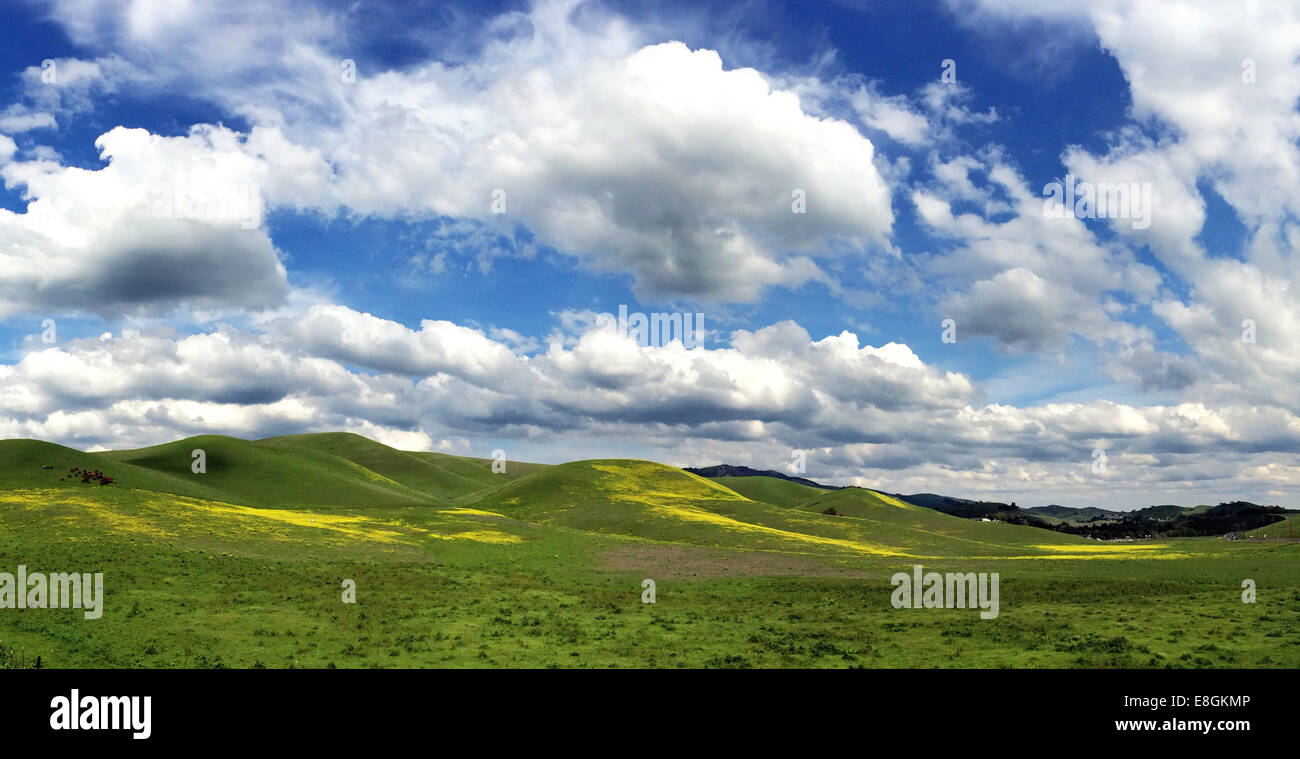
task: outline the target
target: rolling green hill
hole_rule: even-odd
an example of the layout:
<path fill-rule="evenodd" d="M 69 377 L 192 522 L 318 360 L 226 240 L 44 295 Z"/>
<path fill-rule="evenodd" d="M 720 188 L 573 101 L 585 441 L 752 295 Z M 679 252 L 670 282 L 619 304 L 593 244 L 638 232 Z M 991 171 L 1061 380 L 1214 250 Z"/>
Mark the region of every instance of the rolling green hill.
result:
<path fill-rule="evenodd" d="M 859 521 L 868 522 L 871 532 L 886 537 L 890 544 L 899 548 L 910 546 L 918 550 L 924 544 L 926 552 L 971 552 L 977 545 L 991 553 L 1000 553 L 1026 546 L 1055 545 L 1080 545 L 1080 539 L 1034 528 L 995 522 L 981 522 L 954 516 L 903 501 L 899 498 L 865 488 L 851 487 L 833 490 L 817 489 L 778 479 L 759 476 L 713 478 L 714 482 L 728 486 L 752 499 L 801 511 L 839 519 L 832 519 L 831 523 L 856 525 Z M 941 537 L 961 541 L 961 545 L 944 546 Z"/>
<path fill-rule="evenodd" d="M 411 455 L 428 460 L 443 468 L 459 473 L 463 476 L 496 486 L 503 480 L 508 481 L 514 480 L 550 466 L 545 464 L 517 461 L 505 461 L 505 471 L 497 473 L 491 469 L 494 463 L 492 459 L 465 457 L 429 452 L 411 452 Z"/>
<path fill-rule="evenodd" d="M 220 436 L 201 436 L 141 449 L 84 454 L 66 449 L 59 462 L 78 462 L 117 477 L 121 486 L 269 508 L 363 508 L 439 504 L 443 506 L 546 467 L 536 463 L 510 462 L 507 473 L 493 474 L 490 461 L 425 452 L 403 452 L 351 432 L 296 435 L 252 441 Z M 194 450 L 202 450 L 206 457 L 206 472 L 196 474 L 191 468 Z M 49 477 L 32 479 L 30 470 L 24 483 L 49 486 Z"/>
<path fill-rule="evenodd" d="M 37 440 L 12 439 L 0 441 L 0 488 L 13 489 L 28 487 L 49 487 L 68 475 L 70 469 L 77 467 L 93 469 L 101 467 L 106 461 L 98 456 L 62 446 Z M 50 470 L 42 469 L 50 465 Z"/>
<path fill-rule="evenodd" d="M 425 494 L 445 499 L 450 499 L 500 484 L 488 467 L 481 466 L 472 460 L 432 453 L 423 454 L 400 451 L 353 433 L 323 433 L 273 438 L 257 441 L 256 445 L 279 450 L 289 449 L 321 452 L 347 460 L 367 471 Z"/>
<path fill-rule="evenodd" d="M 1257 538 L 1290 539 L 1300 539 L 1300 514 L 1289 514 L 1282 521 L 1256 528 L 1245 533 L 1246 537 Z"/>
<path fill-rule="evenodd" d="M 801 485 L 771 478 L 742 477 L 731 483 L 753 494 L 787 501 L 783 506 L 756 500 L 727 488 L 721 483 L 653 462 L 625 460 L 595 460 L 568 463 L 550 468 L 485 494 L 475 506 L 529 522 L 666 542 L 783 551 L 816 550 L 839 555 L 915 556 L 956 555 L 1048 555 L 1061 546 L 1084 546 L 1088 540 L 1027 527 L 973 522 L 916 506 L 860 487 L 829 491 L 809 488 L 813 500 L 802 501 Z M 835 515 L 821 513 L 833 507 Z"/>
<path fill-rule="evenodd" d="M 760 501 L 778 506 L 795 507 L 826 495 L 828 491 L 785 480 L 761 476 L 723 476 L 710 479 L 752 500 Z"/>
<path fill-rule="evenodd" d="M 85 453 L 54 444 L 32 440 L 0 440 L 0 489 L 47 488 L 61 487 L 87 489 L 100 486 L 96 485 L 82 485 L 70 471 L 73 467 L 88 470 L 100 470 L 117 481 L 112 487 L 174 493 L 199 497 L 216 498 L 222 495 L 220 490 L 189 476 L 188 466 L 181 472 L 157 470 L 124 462 L 110 453 Z"/>
<path fill-rule="evenodd" d="M 103 457 L 153 471 L 170 479 L 182 479 L 186 486 L 156 488 L 165 492 L 191 494 L 189 483 L 198 483 L 228 502 L 275 508 L 310 507 L 371 507 L 438 503 L 441 493 L 422 491 L 373 471 L 344 457 L 309 446 L 246 441 L 222 436 L 199 436 L 149 448 L 103 453 Z M 206 473 L 196 474 L 191 469 L 194 450 L 202 450 L 206 456 Z"/>

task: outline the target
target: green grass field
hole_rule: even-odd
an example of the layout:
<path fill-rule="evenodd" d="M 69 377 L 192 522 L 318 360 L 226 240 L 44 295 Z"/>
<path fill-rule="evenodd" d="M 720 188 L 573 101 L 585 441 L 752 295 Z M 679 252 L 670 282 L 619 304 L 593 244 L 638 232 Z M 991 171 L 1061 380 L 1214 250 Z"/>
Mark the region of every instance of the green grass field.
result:
<path fill-rule="evenodd" d="M 487 460 L 398 451 L 353 434 L 323 434 L 250 441 L 207 436 L 140 450 L 91 454 L 36 441 L 0 441 L 0 572 L 104 572 L 103 618 L 87 621 L 77 609 L 0 609 L 0 667 L 34 662 L 66 667 L 1300 667 L 1300 544 L 1276 539 L 1271 525 L 1268 540 L 1183 539 L 1104 543 L 1035 528 L 955 518 L 860 488 L 829 491 L 762 477 L 710 480 L 653 462 L 607 459 L 548 466 L 512 462 L 498 475 Z M 998 572 L 1001 613 L 986 621 L 973 609 L 894 609 L 890 576 L 918 564 L 939 572 Z M 105 487 L 68 478 L 71 467 L 101 470 L 117 482 Z M 206 451 L 207 473 L 191 472 L 191 450 Z M 356 604 L 342 602 L 342 580 L 356 581 Z M 1257 603 L 1242 603 L 1244 579 L 1256 582 Z M 642 580 L 655 581 L 656 603 L 642 603 Z"/>

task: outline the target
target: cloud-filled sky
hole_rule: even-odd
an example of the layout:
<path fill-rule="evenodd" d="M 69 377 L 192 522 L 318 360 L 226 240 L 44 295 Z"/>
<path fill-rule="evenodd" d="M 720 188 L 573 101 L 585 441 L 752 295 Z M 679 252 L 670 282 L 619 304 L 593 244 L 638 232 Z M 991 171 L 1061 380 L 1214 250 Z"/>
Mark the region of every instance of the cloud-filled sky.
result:
<path fill-rule="evenodd" d="M 802 450 L 809 478 L 898 492 L 1120 508 L 1242 499 L 1300 507 L 1300 5 L 1199 0 L 1101 0 L 1073 5 L 1021 0 L 865 0 L 812 6 L 757 2 L 655 5 L 543 0 L 533 3 L 210 3 L 181 0 L 53 0 L 10 4 L 0 55 L 0 433 L 92 449 L 142 446 L 207 432 L 249 437 L 348 429 L 403 448 L 540 461 L 626 456 L 694 466 L 726 462 L 787 471 Z M 619 312 L 703 315 L 698 339 L 645 341 L 602 318 Z"/>

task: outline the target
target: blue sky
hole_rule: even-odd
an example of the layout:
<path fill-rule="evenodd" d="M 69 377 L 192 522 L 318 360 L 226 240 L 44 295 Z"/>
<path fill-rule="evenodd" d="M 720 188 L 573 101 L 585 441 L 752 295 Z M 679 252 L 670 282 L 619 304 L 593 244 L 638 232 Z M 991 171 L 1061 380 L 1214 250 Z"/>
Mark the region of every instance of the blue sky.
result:
<path fill-rule="evenodd" d="M 1045 9 L 1020 0 L 782 4 L 449 3 L 262 4 L 225 10 L 186 2 L 60 0 L 17 4 L 0 55 L 0 233 L 0 437 L 35 437 L 86 448 L 143 445 L 207 431 L 248 437 L 345 428 L 403 447 L 547 461 L 626 454 L 688 466 L 724 462 L 787 470 L 795 450 L 807 451 L 807 476 L 901 492 L 929 491 L 1030 503 L 1132 507 L 1238 498 L 1295 505 L 1300 444 L 1295 184 L 1300 173 L 1296 19 L 1245 12 L 1223 20 L 1213 3 L 1182 0 Z M 1069 177 L 1085 185 L 1145 188 L 1151 200 L 1147 227 L 1125 214 L 1047 213 L 1045 185 Z M 596 314 L 629 311 L 704 314 L 706 331 L 699 348 L 602 332 Z M 159 210 L 159 200 L 241 198 L 254 191 L 258 218 Z"/>

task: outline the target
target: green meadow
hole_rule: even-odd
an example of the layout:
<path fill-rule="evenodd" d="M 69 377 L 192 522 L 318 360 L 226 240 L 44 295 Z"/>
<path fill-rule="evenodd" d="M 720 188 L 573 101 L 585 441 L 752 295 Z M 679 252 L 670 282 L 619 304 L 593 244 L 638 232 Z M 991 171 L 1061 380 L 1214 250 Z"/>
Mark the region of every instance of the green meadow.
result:
<path fill-rule="evenodd" d="M 88 667 L 293 667 L 1300 667 L 1300 543 L 1277 539 L 1278 527 L 1257 541 L 1198 538 L 1106 543 L 1035 528 L 954 518 L 865 489 L 822 490 L 764 477 L 706 479 L 654 462 L 615 459 L 580 461 L 554 466 L 509 462 L 504 473 L 493 473 L 491 460 L 399 451 L 356 435 L 337 433 L 249 441 L 208 435 L 141 450 L 86 453 L 39 441 L 0 441 L 0 572 L 104 572 L 103 617 L 87 621 L 80 609 L 0 609 L 0 666 Z M 999 615 L 981 620 L 978 609 L 895 609 L 890 578 L 918 564 L 928 571 L 1000 574 Z M 81 483 L 72 468 L 102 471 L 114 484 Z M 191 472 L 191 451 L 206 454 L 206 473 Z M 1242 602 L 1242 583 L 1255 584 L 1256 603 Z M 355 582 L 355 603 L 344 603 L 344 579 Z M 643 603 L 643 580 L 654 581 L 654 603 Z"/>

